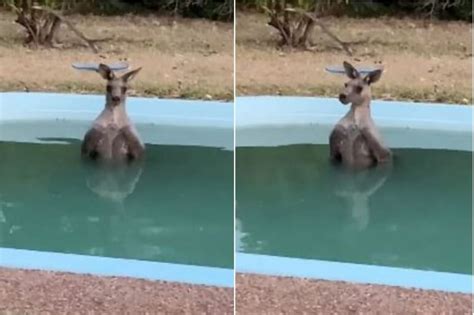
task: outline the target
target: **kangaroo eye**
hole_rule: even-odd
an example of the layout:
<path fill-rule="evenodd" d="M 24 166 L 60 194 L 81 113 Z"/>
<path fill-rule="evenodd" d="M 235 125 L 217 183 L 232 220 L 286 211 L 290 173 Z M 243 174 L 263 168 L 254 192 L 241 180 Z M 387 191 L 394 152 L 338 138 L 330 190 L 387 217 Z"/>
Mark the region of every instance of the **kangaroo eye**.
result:
<path fill-rule="evenodd" d="M 348 84 L 346 83 L 344 83 L 344 87 L 346 87 L 347 89 Z"/>
<path fill-rule="evenodd" d="M 127 91 L 127 87 L 122 87 L 121 90 L 123 94 Z"/>
<path fill-rule="evenodd" d="M 356 93 L 360 94 L 362 92 L 363 88 L 361 86 L 357 86 L 355 89 Z"/>
<path fill-rule="evenodd" d="M 108 93 L 111 93 L 112 91 L 112 87 L 110 86 L 106 86 L 106 89 Z"/>

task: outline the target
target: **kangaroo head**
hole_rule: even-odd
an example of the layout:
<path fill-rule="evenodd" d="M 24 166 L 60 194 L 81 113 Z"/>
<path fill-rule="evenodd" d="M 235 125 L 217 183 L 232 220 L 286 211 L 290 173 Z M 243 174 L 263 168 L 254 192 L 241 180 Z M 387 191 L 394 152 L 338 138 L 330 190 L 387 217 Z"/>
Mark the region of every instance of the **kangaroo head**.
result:
<path fill-rule="evenodd" d="M 124 103 L 126 98 L 126 94 L 128 87 L 128 82 L 132 80 L 141 69 L 141 67 L 126 73 L 120 77 L 117 77 L 113 71 L 105 64 L 100 64 L 98 70 L 99 74 L 107 81 L 106 90 L 106 104 L 114 106 Z"/>
<path fill-rule="evenodd" d="M 345 105 L 351 103 L 357 106 L 357 105 L 368 104 L 371 98 L 371 92 L 370 85 L 378 81 L 382 74 L 382 70 L 380 69 L 375 70 L 369 73 L 363 78 L 358 71 L 350 64 L 344 61 L 343 65 L 345 70 L 346 75 L 351 79 L 344 84 L 343 92 L 339 96 L 339 101 Z"/>

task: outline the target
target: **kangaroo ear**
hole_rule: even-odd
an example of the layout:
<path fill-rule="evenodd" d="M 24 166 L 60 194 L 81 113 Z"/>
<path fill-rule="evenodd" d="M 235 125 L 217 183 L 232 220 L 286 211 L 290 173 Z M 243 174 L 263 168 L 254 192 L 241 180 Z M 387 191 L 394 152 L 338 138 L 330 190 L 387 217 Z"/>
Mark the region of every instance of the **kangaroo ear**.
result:
<path fill-rule="evenodd" d="M 349 63 L 345 61 L 343 62 L 343 66 L 347 76 L 352 79 L 355 79 L 359 77 L 360 75 L 358 71 Z"/>
<path fill-rule="evenodd" d="M 142 68 L 141 67 L 126 73 L 122 76 L 122 81 L 123 79 L 126 83 L 127 82 L 133 79 L 136 75 Z"/>
<path fill-rule="evenodd" d="M 369 73 L 364 79 L 365 82 L 370 85 L 371 84 L 377 82 L 381 77 L 383 70 L 381 69 L 377 69 L 379 70 L 375 70 Z"/>
<path fill-rule="evenodd" d="M 101 63 L 102 64 L 99 64 L 98 70 L 97 70 L 100 75 L 106 80 L 110 80 L 114 78 L 115 76 L 113 71 L 106 65 Z"/>

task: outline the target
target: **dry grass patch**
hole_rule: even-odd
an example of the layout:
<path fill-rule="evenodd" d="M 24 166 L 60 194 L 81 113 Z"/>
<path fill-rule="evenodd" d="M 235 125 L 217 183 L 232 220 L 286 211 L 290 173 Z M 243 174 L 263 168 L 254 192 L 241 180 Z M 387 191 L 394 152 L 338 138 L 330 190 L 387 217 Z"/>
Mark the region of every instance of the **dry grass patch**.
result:
<path fill-rule="evenodd" d="M 136 95 L 171 97 L 229 99 L 233 99 L 233 29 L 232 24 L 200 20 L 174 19 L 153 16 L 147 17 L 131 16 L 113 17 L 83 16 L 77 15 L 68 18 L 83 32 L 93 38 L 113 37 L 113 40 L 100 44 L 102 50 L 98 55 L 93 53 L 65 28 L 61 30 L 60 38 L 64 44 L 63 49 L 48 49 L 32 50 L 22 45 L 23 34 L 21 27 L 13 23 L 14 17 L 11 13 L 0 12 L 0 91 L 14 90 L 49 91 L 84 92 L 102 92 L 105 84 L 96 73 L 82 72 L 72 69 L 71 62 L 116 62 L 124 59 L 133 67 L 143 66 L 142 70 L 133 83 Z"/>
<path fill-rule="evenodd" d="M 237 95 L 273 94 L 296 95 L 316 95 L 333 96 L 337 95 L 345 79 L 339 76 L 326 73 L 323 68 L 328 65 L 340 65 L 344 59 L 362 65 L 384 64 L 386 70 L 381 81 L 373 89 L 376 97 L 391 99 L 472 104 L 471 84 L 472 80 L 472 54 L 470 24 L 461 22 L 442 22 L 428 23 L 420 20 L 386 18 L 374 19 L 328 18 L 322 19 L 342 40 L 352 43 L 351 47 L 355 50 L 355 56 L 350 58 L 332 41 L 316 29 L 312 40 L 317 46 L 315 52 L 301 51 L 281 50 L 276 46 L 279 36 L 271 27 L 265 25 L 266 17 L 259 14 L 247 14 L 239 13 L 237 19 Z"/>

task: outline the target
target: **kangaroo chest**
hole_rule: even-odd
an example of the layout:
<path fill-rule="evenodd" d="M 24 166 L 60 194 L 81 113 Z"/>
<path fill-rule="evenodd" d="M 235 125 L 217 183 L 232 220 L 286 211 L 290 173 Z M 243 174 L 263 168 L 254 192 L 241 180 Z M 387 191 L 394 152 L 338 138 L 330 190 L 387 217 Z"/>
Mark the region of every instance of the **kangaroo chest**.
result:
<path fill-rule="evenodd" d="M 372 119 L 369 112 L 364 111 L 352 110 L 346 114 L 337 124 L 341 126 L 347 131 L 348 138 L 354 139 L 361 135 L 361 130 L 364 129 L 368 130 L 371 134 L 375 136 L 375 138 L 380 138 L 378 132 Z"/>
<path fill-rule="evenodd" d="M 361 130 L 362 126 L 359 125 L 353 121 L 349 119 L 345 120 L 342 120 L 339 124 L 343 126 L 346 131 L 347 139 L 346 139 L 349 143 L 353 143 L 355 139 L 362 135 Z"/>
<path fill-rule="evenodd" d="M 126 143 L 120 136 L 123 128 L 132 126 L 124 110 L 117 108 L 114 109 L 105 109 L 97 118 L 94 122 L 94 128 L 101 131 L 102 137 L 98 144 L 100 153 L 107 158 L 114 156 L 126 154 Z"/>
<path fill-rule="evenodd" d="M 130 125 L 130 121 L 127 114 L 123 108 L 117 108 L 113 109 L 105 109 L 97 118 L 94 122 L 94 125 L 103 129 L 109 129 L 112 131 L 119 130 L 122 128 Z"/>
<path fill-rule="evenodd" d="M 344 142 L 343 154 L 343 158 L 349 160 L 353 161 L 362 158 L 364 159 L 370 157 L 370 151 L 365 138 L 363 135 L 361 130 L 364 128 L 369 129 L 370 132 L 376 134 L 375 127 L 370 118 L 370 116 L 366 116 L 358 115 L 358 113 L 350 112 L 337 124 L 343 127 L 345 131 L 346 138 Z"/>

